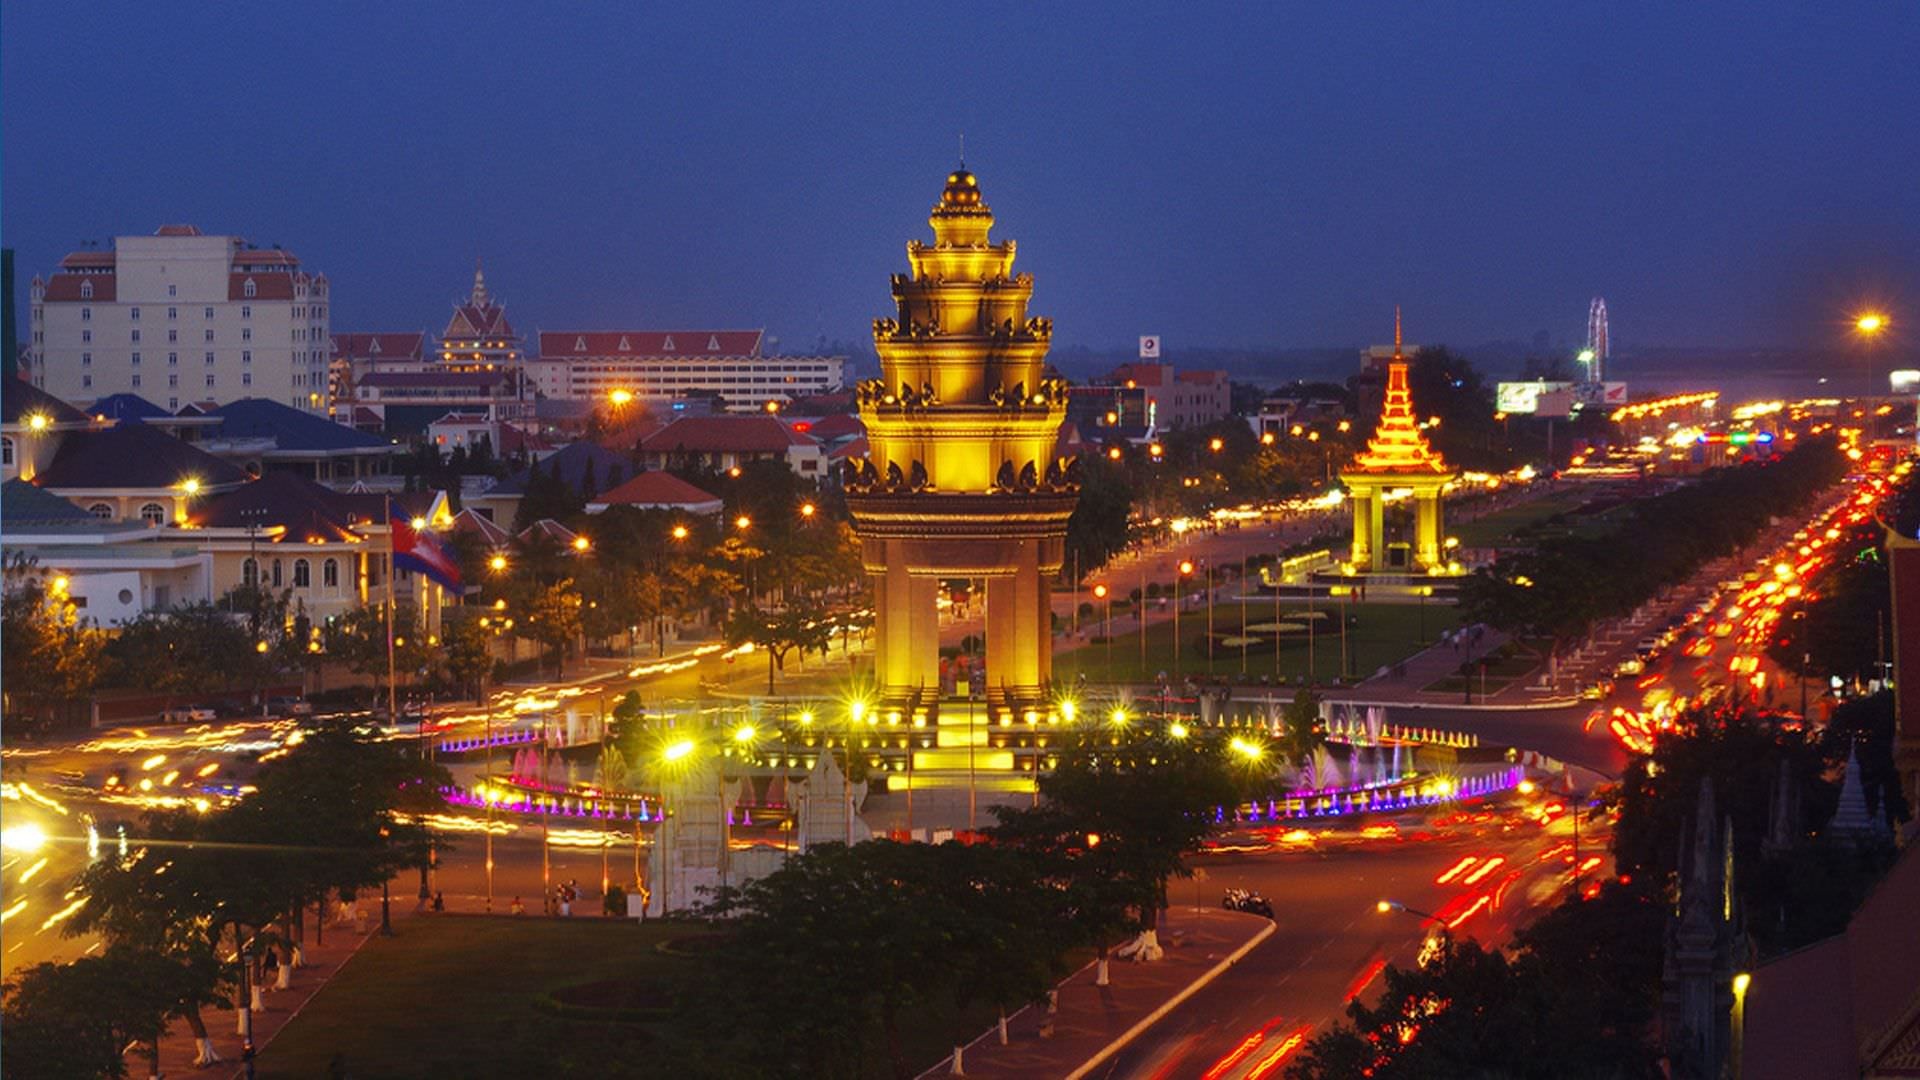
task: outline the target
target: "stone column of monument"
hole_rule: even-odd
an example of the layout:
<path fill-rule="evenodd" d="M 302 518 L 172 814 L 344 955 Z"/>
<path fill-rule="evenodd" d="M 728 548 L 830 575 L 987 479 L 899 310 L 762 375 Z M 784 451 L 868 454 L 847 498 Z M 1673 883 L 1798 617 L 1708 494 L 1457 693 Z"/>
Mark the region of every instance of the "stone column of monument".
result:
<path fill-rule="evenodd" d="M 952 172 L 930 218 L 934 243 L 908 242 L 909 273 L 891 279 L 898 317 L 876 320 L 874 334 L 882 375 L 855 388 L 869 446 L 867 461 L 844 471 L 849 506 L 876 597 L 876 707 L 921 716 L 937 713 L 939 657 L 935 603 L 942 580 L 985 579 L 988 701 L 1002 716 L 1045 707 L 1052 673 L 1049 581 L 1062 567 L 1066 524 L 1078 495 L 1074 464 L 1058 456 L 1058 432 L 1066 414 L 1066 385 L 1046 374 L 1044 362 L 1051 338 L 1051 320 L 1027 315 L 1032 277 L 1012 272 L 1015 244 L 989 240 L 993 219 L 972 173 Z"/>

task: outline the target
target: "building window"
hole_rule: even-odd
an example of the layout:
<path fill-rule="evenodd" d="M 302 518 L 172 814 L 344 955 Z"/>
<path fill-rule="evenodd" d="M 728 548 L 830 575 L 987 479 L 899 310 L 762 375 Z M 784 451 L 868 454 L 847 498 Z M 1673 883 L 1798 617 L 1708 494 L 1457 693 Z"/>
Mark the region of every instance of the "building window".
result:
<path fill-rule="evenodd" d="M 271 583 L 273 587 L 277 589 L 283 587 L 283 561 L 279 559 L 274 559 L 271 564 Z"/>
<path fill-rule="evenodd" d="M 81 310 L 81 317 L 83 322 L 90 321 L 91 317 L 91 311 L 90 307 L 83 307 Z M 91 290 L 90 283 L 83 283 L 83 298 L 90 298 Z"/>
<path fill-rule="evenodd" d="M 178 332 L 174 329 L 168 329 L 168 341 L 171 343 L 178 341 Z"/>
<path fill-rule="evenodd" d="M 168 365 L 171 367 L 178 367 L 178 356 L 177 352 L 168 352 Z"/>
<path fill-rule="evenodd" d="M 258 583 L 258 565 L 254 559 L 249 558 L 243 561 L 242 573 L 243 585 L 254 588 Z"/>
<path fill-rule="evenodd" d="M 142 506 L 139 512 L 141 520 L 150 525 L 161 525 L 165 519 L 165 509 L 160 503 L 149 503 Z"/>
<path fill-rule="evenodd" d="M 130 340 L 134 343 L 139 343 L 141 340 L 141 331 L 137 328 L 133 328 L 130 333 Z"/>
<path fill-rule="evenodd" d="M 82 357 L 82 367 L 90 367 L 92 362 L 91 352 L 83 352 Z"/>
<path fill-rule="evenodd" d="M 138 307 L 132 307 L 130 310 L 130 320 L 136 322 L 140 321 L 141 309 Z"/>
<path fill-rule="evenodd" d="M 211 367 L 215 362 L 215 352 L 209 351 L 204 354 L 204 364 Z"/>
<path fill-rule="evenodd" d="M 112 520 L 113 512 L 111 505 L 104 503 L 96 503 L 88 508 L 88 512 L 97 519 L 106 520 Z"/>
<path fill-rule="evenodd" d="M 204 318 L 211 320 L 214 316 L 214 307 L 209 306 L 204 309 Z"/>
<path fill-rule="evenodd" d="M 310 565 L 307 559 L 296 559 L 293 564 L 293 587 L 301 589 L 309 588 L 311 584 L 310 577 Z"/>
<path fill-rule="evenodd" d="M 130 360 L 131 366 L 138 367 L 141 363 L 141 354 L 137 351 L 133 351 L 130 356 Z"/>
<path fill-rule="evenodd" d="M 138 372 L 131 375 L 131 386 L 136 389 L 142 386 L 142 377 Z"/>
<path fill-rule="evenodd" d="M 83 300 L 92 300 L 94 293 L 92 281 L 83 281 L 80 288 L 80 295 Z M 88 317 L 88 313 L 83 308 L 83 318 Z"/>
<path fill-rule="evenodd" d="M 12 438 L 0 438 L 0 465 L 11 467 L 15 462 L 15 444 Z"/>
<path fill-rule="evenodd" d="M 204 331 L 203 337 L 205 342 L 212 343 L 215 339 L 214 329 L 209 328 Z"/>
<path fill-rule="evenodd" d="M 250 305 L 243 305 L 241 310 L 243 319 L 250 319 L 251 313 Z"/>
<path fill-rule="evenodd" d="M 250 387 L 252 384 L 252 373 L 249 371 L 242 373 L 242 387 Z"/>
<path fill-rule="evenodd" d="M 169 380 L 169 389 L 178 389 L 179 379 L 178 374 L 171 374 L 168 376 Z"/>
<path fill-rule="evenodd" d="M 247 298 L 254 298 L 257 294 L 257 288 L 253 278 L 247 278 L 243 284 L 243 296 Z"/>
<path fill-rule="evenodd" d="M 167 310 L 167 316 L 170 321 L 177 320 L 177 308 L 170 306 Z M 173 295 L 175 286 L 169 285 L 169 296 Z"/>
<path fill-rule="evenodd" d="M 243 364 L 251 364 L 252 359 L 250 350 L 243 350 L 242 357 Z"/>
<path fill-rule="evenodd" d="M 168 410 L 177 412 L 179 408 L 179 399 L 176 397 L 170 397 L 168 400 Z"/>
<path fill-rule="evenodd" d="M 173 284 L 168 284 L 168 293 L 169 297 L 173 297 L 177 295 L 177 286 Z M 172 309 L 169 309 L 169 319 L 174 317 Z"/>
<path fill-rule="evenodd" d="M 90 389 L 93 384 L 93 378 L 91 374 L 83 374 L 82 381 L 83 389 Z"/>
<path fill-rule="evenodd" d="M 251 327 L 242 328 L 242 341 L 251 341 Z"/>
<path fill-rule="evenodd" d="M 91 342 L 91 333 L 90 329 L 82 329 L 81 338 L 83 344 Z"/>
<path fill-rule="evenodd" d="M 211 389 L 215 387 L 215 375 L 212 373 L 208 373 L 205 377 L 205 383 L 207 388 Z"/>

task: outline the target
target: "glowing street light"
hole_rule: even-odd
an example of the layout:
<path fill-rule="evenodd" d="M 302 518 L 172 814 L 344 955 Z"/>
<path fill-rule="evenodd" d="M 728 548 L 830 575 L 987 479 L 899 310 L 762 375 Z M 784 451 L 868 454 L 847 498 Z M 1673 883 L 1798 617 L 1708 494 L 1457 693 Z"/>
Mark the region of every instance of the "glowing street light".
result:
<path fill-rule="evenodd" d="M 586 536 L 576 536 L 572 542 L 572 546 L 575 551 L 584 553 L 591 548 L 591 541 Z"/>
<path fill-rule="evenodd" d="M 51 424 L 51 418 L 45 413 L 36 412 L 27 417 L 27 425 L 30 431 L 37 433 L 46 431 Z"/>
<path fill-rule="evenodd" d="M 496 573 L 502 572 L 506 570 L 508 566 L 508 561 L 505 555 L 501 554 L 495 554 L 489 559 L 488 564 L 490 570 Z"/>
<path fill-rule="evenodd" d="M 686 539 L 689 534 L 688 528 L 684 525 L 675 525 L 672 530 L 672 538 L 677 541 Z"/>
<path fill-rule="evenodd" d="M 751 527 L 752 522 L 748 515 L 742 514 L 736 518 L 734 523 L 737 529 L 744 531 Z"/>
<path fill-rule="evenodd" d="M 616 407 L 622 407 L 631 403 L 635 397 L 631 391 L 624 389 L 614 389 L 609 394 L 609 402 Z"/>
<path fill-rule="evenodd" d="M 198 494 L 201 488 L 201 481 L 196 477 L 191 476 L 182 480 L 180 484 L 181 489 L 186 495 L 191 496 Z"/>
<path fill-rule="evenodd" d="M 662 757 L 665 762 L 671 763 L 680 761 L 692 754 L 695 748 L 695 743 L 689 739 L 682 739 L 669 744 L 662 752 Z"/>
<path fill-rule="evenodd" d="M 742 744 L 751 744 L 757 736 L 757 730 L 752 724 L 746 724 L 736 729 L 732 735 L 734 742 Z"/>
<path fill-rule="evenodd" d="M 1855 329 L 1865 335 L 1871 336 L 1879 333 L 1888 326 L 1888 321 L 1884 315 L 1873 312 L 1861 314 L 1855 321 Z"/>
<path fill-rule="evenodd" d="M 1185 740 L 1189 735 L 1189 730 L 1187 726 L 1181 722 L 1175 721 L 1169 727 L 1168 732 L 1171 738 L 1178 740 Z"/>
<path fill-rule="evenodd" d="M 1125 727 L 1128 722 L 1128 715 L 1124 709 L 1116 707 L 1111 712 L 1109 718 L 1110 722 L 1116 727 Z"/>
<path fill-rule="evenodd" d="M 1209 450 L 1214 453 L 1220 453 L 1224 448 L 1224 440 L 1219 437 L 1213 437 L 1209 443 Z"/>
<path fill-rule="evenodd" d="M 1257 743 L 1235 736 L 1229 741 L 1229 748 L 1236 754 L 1251 762 L 1259 761 L 1264 755 L 1266 749 Z"/>
<path fill-rule="evenodd" d="M 799 511 L 803 518 L 810 519 L 816 514 L 817 510 L 816 505 L 810 502 L 806 502 L 800 506 Z"/>

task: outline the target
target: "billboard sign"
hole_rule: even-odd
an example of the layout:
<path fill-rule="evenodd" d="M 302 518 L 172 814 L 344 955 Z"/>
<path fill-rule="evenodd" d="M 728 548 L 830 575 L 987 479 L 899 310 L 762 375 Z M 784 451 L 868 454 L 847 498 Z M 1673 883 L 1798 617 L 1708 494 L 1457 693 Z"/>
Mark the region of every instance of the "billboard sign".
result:
<path fill-rule="evenodd" d="M 1161 355 L 1161 339 L 1156 335 L 1148 335 L 1139 337 L 1139 358 L 1144 359 L 1159 359 Z"/>
<path fill-rule="evenodd" d="M 1624 382 L 1588 382 L 1573 385 L 1575 400 L 1581 405 L 1591 407 L 1611 407 L 1625 405 L 1628 399 L 1627 386 Z"/>
<path fill-rule="evenodd" d="M 1532 415 L 1542 413 L 1542 398 L 1551 395 L 1560 395 L 1566 399 L 1566 405 L 1560 405 L 1560 416 L 1570 407 L 1573 384 L 1568 382 L 1531 381 L 1527 382 L 1501 382 L 1496 385 L 1496 410 L 1510 415 Z M 1550 398 L 1548 404 L 1556 406 L 1560 403 Z"/>

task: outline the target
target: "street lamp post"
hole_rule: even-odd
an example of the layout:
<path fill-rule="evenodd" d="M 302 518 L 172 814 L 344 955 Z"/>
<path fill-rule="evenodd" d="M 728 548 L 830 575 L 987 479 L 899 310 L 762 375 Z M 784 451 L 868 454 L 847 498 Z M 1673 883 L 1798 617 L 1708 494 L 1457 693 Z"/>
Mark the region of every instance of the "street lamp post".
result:
<path fill-rule="evenodd" d="M 1398 901 L 1387 899 L 1382 899 L 1376 903 L 1376 910 L 1382 914 L 1397 912 L 1413 915 L 1424 921 L 1429 921 L 1437 924 L 1443 941 L 1443 963 L 1450 960 L 1453 949 L 1450 925 L 1443 919 L 1432 913 L 1412 908 Z"/>
<path fill-rule="evenodd" d="M 1174 680 L 1179 680 L 1182 672 L 1180 621 L 1181 608 L 1180 585 L 1181 579 L 1191 574 L 1195 565 L 1189 560 L 1183 560 L 1179 562 L 1174 583 L 1173 625 L 1174 647 Z"/>

